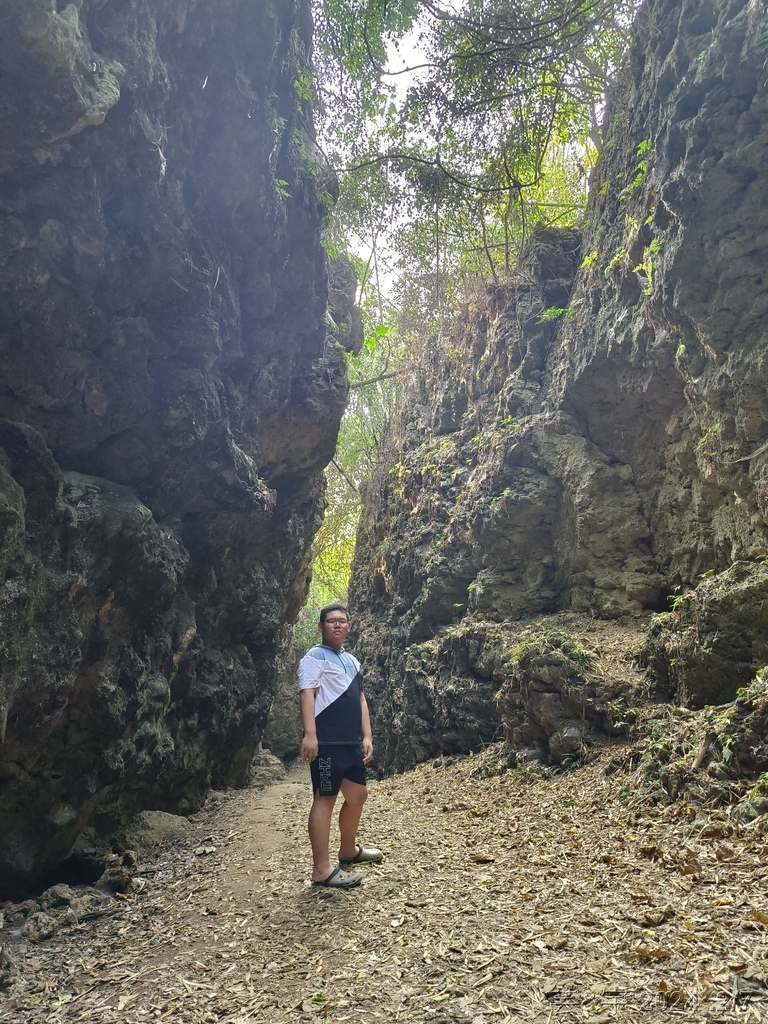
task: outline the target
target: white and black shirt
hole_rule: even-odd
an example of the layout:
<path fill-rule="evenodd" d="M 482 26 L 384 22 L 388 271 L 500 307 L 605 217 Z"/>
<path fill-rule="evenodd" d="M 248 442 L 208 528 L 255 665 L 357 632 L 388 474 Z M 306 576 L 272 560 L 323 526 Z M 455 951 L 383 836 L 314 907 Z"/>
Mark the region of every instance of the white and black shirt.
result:
<path fill-rule="evenodd" d="M 318 745 L 360 744 L 361 740 L 361 709 L 362 675 L 360 663 L 352 654 L 343 650 L 337 652 L 331 647 L 324 644 L 318 644 L 309 650 L 300 662 L 298 672 L 298 690 L 315 689 L 315 715 Z"/>

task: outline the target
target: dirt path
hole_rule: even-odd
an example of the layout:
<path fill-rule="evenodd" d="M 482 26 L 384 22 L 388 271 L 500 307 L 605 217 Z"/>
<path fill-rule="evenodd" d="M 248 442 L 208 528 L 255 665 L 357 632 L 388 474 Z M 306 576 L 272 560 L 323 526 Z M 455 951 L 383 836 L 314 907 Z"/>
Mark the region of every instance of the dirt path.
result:
<path fill-rule="evenodd" d="M 142 859 L 146 888 L 119 903 L 111 917 L 66 928 L 46 942 L 8 944 L 21 976 L 0 998 L 0 1021 L 28 1024 L 76 1021 L 100 1024 L 172 1021 L 181 1024 L 264 1024 L 385 1021 L 412 1024 L 494 1024 L 498 1022 L 699 1022 L 764 1021 L 768 1013 L 768 873 L 763 826 L 738 827 L 724 814 L 685 806 L 634 810 L 617 796 L 627 779 L 605 773 L 602 761 L 567 775 L 494 771 L 491 757 L 479 756 L 451 764 L 432 764 L 372 786 L 361 837 L 386 849 L 384 863 L 367 867 L 364 885 L 349 893 L 311 889 L 305 823 L 309 791 L 305 768 L 266 790 L 230 793 L 195 819 L 188 837 Z"/>

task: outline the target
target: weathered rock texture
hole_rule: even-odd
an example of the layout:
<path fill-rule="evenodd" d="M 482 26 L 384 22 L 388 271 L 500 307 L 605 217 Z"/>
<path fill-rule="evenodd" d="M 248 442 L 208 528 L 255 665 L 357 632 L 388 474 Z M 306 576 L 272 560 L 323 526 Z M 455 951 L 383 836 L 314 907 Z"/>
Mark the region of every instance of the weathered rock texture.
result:
<path fill-rule="evenodd" d="M 268 722 L 263 737 L 264 744 L 276 757 L 290 759 L 298 756 L 303 734 L 297 697 L 297 683 L 298 657 L 291 634 L 290 641 L 283 644 L 282 654 L 278 668 L 278 685 L 271 705 Z"/>
<path fill-rule="evenodd" d="M 459 737 L 443 722 L 442 704 L 454 702 L 438 673 L 429 676 L 434 696 L 407 684 L 406 664 L 418 663 L 457 618 L 471 623 L 475 636 L 528 616 L 567 609 L 606 618 L 635 617 L 669 609 L 669 597 L 695 585 L 705 573 L 725 573 L 733 563 L 761 559 L 768 548 L 768 424 L 766 334 L 768 327 L 768 180 L 763 169 L 768 126 L 764 36 L 766 24 L 761 5 L 743 0 L 650 0 L 641 12 L 629 63 L 614 94 L 583 233 L 539 231 L 529 240 L 515 276 L 465 315 L 448 338 L 433 339 L 431 359 L 407 399 L 408 415 L 393 442 L 396 454 L 370 487 L 351 594 L 374 709 L 397 707 L 397 729 L 386 711 L 376 727 L 385 766 L 404 767 L 422 754 L 412 735 L 429 734 L 437 744 L 466 750 L 476 742 L 476 728 Z M 763 658 L 763 645 L 731 639 L 733 653 L 721 647 L 708 672 L 706 700 L 730 700 Z M 489 696 L 503 681 L 474 666 L 470 690 Z M 748 627 L 735 595 L 727 616 L 736 629 Z M 560 714 L 542 743 L 569 727 Z"/>
<path fill-rule="evenodd" d="M 319 239 L 327 182 L 312 153 L 307 99 L 308 4 L 303 0 L 181 0 L 160 4 L 146 0 L 0 0 L 0 504 L 3 538 L 0 553 L 0 874 L 3 888 L 35 883 L 66 855 L 84 825 L 108 831 L 143 807 L 179 812 L 199 806 L 208 788 L 243 782 L 270 705 L 282 624 L 293 619 L 304 595 L 311 540 L 322 512 L 322 469 L 331 456 L 347 390 L 342 356 L 325 339 L 327 280 Z"/>
<path fill-rule="evenodd" d="M 674 599 L 675 610 L 657 616 L 651 626 L 639 655 L 659 693 L 680 697 L 694 707 L 721 703 L 725 696 L 732 697 L 735 690 L 746 686 L 753 680 L 757 669 L 768 665 L 768 566 L 763 562 L 752 563 L 740 561 L 733 564 L 723 573 L 706 577 L 695 590 L 683 593 Z"/>

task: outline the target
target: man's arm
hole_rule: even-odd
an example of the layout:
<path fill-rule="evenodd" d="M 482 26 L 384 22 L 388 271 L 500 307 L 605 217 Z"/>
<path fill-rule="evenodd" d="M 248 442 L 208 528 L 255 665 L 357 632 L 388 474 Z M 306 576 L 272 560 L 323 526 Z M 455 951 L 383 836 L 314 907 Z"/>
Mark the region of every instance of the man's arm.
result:
<path fill-rule="evenodd" d="M 303 760 L 310 764 L 318 755 L 318 743 L 316 731 L 315 712 L 315 697 L 317 690 L 313 688 L 305 688 L 300 691 L 300 704 L 301 722 L 304 733 L 299 754 Z"/>
<path fill-rule="evenodd" d="M 369 712 L 367 702 L 364 693 L 361 692 L 361 719 L 362 741 L 363 758 L 364 764 L 368 764 L 372 759 L 373 753 L 372 732 Z"/>

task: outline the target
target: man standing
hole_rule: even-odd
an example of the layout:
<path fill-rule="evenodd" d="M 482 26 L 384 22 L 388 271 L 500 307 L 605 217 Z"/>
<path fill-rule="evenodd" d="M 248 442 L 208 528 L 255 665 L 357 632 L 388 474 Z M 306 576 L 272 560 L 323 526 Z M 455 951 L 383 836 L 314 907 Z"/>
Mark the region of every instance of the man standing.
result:
<path fill-rule="evenodd" d="M 382 851 L 357 844 L 357 830 L 367 793 L 365 766 L 372 760 L 373 750 L 370 719 L 365 696 L 362 690 L 362 673 L 359 661 L 342 647 L 351 626 L 347 608 L 335 603 L 320 610 L 319 626 L 323 641 L 309 650 L 299 664 L 298 679 L 303 737 L 300 755 L 310 766 L 313 791 L 313 801 L 308 820 L 308 828 L 313 857 L 312 884 L 318 886 L 347 889 L 360 885 L 363 875 L 347 869 L 354 864 L 379 862 L 382 858 Z M 340 846 L 337 867 L 332 867 L 329 853 L 330 831 L 333 810 L 339 790 L 345 798 L 339 813 Z"/>

